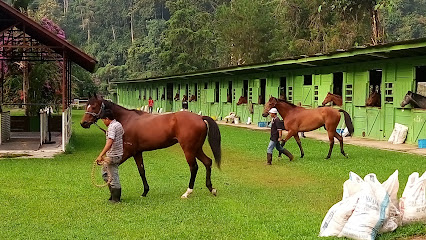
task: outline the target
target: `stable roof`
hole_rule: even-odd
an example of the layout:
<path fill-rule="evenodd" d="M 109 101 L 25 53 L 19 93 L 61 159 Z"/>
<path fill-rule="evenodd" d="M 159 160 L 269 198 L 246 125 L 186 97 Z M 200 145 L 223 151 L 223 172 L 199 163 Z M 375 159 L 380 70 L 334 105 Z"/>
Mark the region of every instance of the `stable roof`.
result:
<path fill-rule="evenodd" d="M 97 61 L 65 40 L 60 38 L 48 30 L 43 27 L 39 24 L 22 13 L 9 5 L 3 1 L 0 0 L 0 33 L 12 27 L 15 27 L 20 30 L 23 31 L 41 43 L 45 45 L 60 55 L 63 55 L 63 52 L 66 52 L 69 59 L 83 68 L 91 72 L 93 72 L 95 68 Z"/>
<path fill-rule="evenodd" d="M 383 44 L 372 46 L 364 46 L 354 47 L 346 50 L 342 49 L 327 53 L 319 53 L 311 55 L 304 55 L 276 60 L 262 63 L 234 66 L 175 75 L 163 76 L 148 78 L 132 79 L 113 82 L 117 83 L 147 82 L 165 80 L 186 79 L 193 79 L 219 77 L 241 74 L 247 74 L 260 72 L 293 70 L 302 68 L 321 67 L 346 64 L 391 59 L 422 56 L 426 56 L 426 38 L 417 39 Z"/>

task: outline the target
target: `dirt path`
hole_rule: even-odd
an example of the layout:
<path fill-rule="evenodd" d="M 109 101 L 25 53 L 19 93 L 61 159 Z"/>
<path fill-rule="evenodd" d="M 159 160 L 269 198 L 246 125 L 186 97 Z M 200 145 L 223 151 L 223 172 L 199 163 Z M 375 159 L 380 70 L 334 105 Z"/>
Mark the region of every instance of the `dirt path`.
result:
<path fill-rule="evenodd" d="M 392 151 L 402 152 L 420 155 L 426 156 L 426 148 L 419 149 L 417 145 L 404 143 L 405 144 L 393 144 L 386 141 L 372 140 L 372 139 L 356 137 L 344 137 L 344 144 L 349 144 L 380 149 Z M 253 124 L 249 125 L 240 123 L 241 124 L 230 124 L 223 121 L 218 121 L 218 124 L 230 126 L 261 130 L 264 131 L 270 131 L 270 128 L 264 127 L 259 127 Z M 326 133 L 322 133 L 317 131 L 310 132 L 306 132 L 305 135 L 308 138 L 324 141 L 328 142 L 328 137 Z M 338 143 L 337 139 L 335 139 L 335 143 Z"/>

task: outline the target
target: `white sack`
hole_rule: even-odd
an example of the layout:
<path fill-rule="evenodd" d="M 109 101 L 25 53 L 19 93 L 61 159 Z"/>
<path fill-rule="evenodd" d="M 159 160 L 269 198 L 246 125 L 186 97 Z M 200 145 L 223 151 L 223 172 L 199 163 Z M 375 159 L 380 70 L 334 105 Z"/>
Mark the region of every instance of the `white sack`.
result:
<path fill-rule="evenodd" d="M 419 178 L 419 173 L 415 172 L 409 176 L 407 184 L 400 200 L 400 209 L 402 217 L 402 221 L 403 225 L 405 225 L 414 222 L 421 222 L 426 223 L 426 172 Z"/>
<path fill-rule="evenodd" d="M 388 141 L 388 142 L 392 142 L 394 144 L 400 144 L 404 143 L 408 132 L 408 127 L 401 124 L 395 123 L 395 126 L 393 131 Z"/>

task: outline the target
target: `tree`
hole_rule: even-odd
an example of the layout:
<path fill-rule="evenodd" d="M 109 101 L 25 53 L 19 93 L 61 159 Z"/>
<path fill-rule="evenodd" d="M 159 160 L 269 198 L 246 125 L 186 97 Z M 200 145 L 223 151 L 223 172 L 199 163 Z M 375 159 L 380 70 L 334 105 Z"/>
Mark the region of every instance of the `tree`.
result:
<path fill-rule="evenodd" d="M 211 26 L 213 16 L 195 1 L 191 0 L 177 0 L 175 1 L 167 1 L 166 5 L 169 9 L 171 13 L 171 17 L 167 22 L 167 29 L 162 40 L 162 51 L 160 54 L 162 67 L 166 74 L 174 74 L 212 68 L 216 66 L 215 39 Z"/>
<path fill-rule="evenodd" d="M 272 1 L 268 0 L 260 0 L 256 1 L 250 0 L 233 0 L 228 4 L 223 4 L 218 8 L 215 23 L 218 41 L 217 45 L 220 56 L 220 66 L 227 66 L 260 62 L 268 60 L 272 52 L 270 41 L 272 38 L 272 32 L 276 25 L 272 13 Z"/>

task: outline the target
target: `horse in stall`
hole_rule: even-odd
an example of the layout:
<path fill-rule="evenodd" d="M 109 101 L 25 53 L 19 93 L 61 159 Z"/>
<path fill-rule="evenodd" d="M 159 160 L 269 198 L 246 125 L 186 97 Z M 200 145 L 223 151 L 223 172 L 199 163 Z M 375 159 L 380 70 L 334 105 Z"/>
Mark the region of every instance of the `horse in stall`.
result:
<path fill-rule="evenodd" d="M 323 102 L 322 101 L 322 106 L 325 106 L 327 103 L 332 102 L 333 105 L 342 106 L 343 104 L 342 97 L 339 95 L 333 94 L 329 92 L 328 93 Z"/>
<path fill-rule="evenodd" d="M 142 196 L 146 196 L 149 190 L 149 186 L 146 179 L 142 152 L 170 147 L 175 144 L 179 143 L 185 155 L 191 174 L 188 188 L 181 198 L 187 198 L 192 193 L 198 168 L 196 159 L 200 160 L 204 165 L 206 169 L 206 186 L 213 195 L 216 195 L 216 189 L 212 188 L 211 177 L 211 170 L 212 160 L 204 153 L 202 148 L 207 136 L 211 148 L 217 165 L 220 169 L 221 157 L 221 135 L 217 123 L 211 118 L 207 116 L 200 116 L 190 112 L 184 111 L 167 114 L 156 115 L 136 110 L 130 110 L 95 95 L 90 97 L 86 105 L 86 111 L 81 121 L 82 128 L 88 128 L 98 120 L 106 109 L 110 109 L 113 113 L 117 121 L 121 123 L 125 132 L 123 138 L 124 154 L 120 164 L 133 156 L 145 189 Z"/>
<path fill-rule="evenodd" d="M 180 94 L 178 93 L 177 92 L 174 98 L 175 101 L 178 101 L 180 98 Z"/>
<path fill-rule="evenodd" d="M 376 86 L 376 90 L 372 90 L 374 89 L 371 87 L 370 88 L 370 94 L 367 100 L 366 101 L 366 106 L 375 107 L 381 107 L 381 94 L 379 92 L 379 86 Z"/>
<path fill-rule="evenodd" d="M 407 105 L 407 104 L 411 104 L 414 108 L 419 108 L 426 109 L 426 97 L 419 94 L 408 91 L 404 98 L 404 99 L 401 103 L 401 107 L 403 107 Z"/>
<path fill-rule="evenodd" d="M 334 144 L 334 138 L 338 139 L 340 143 L 340 147 L 342 155 L 347 156 L 343 148 L 343 137 L 338 134 L 336 130 L 340 120 L 340 112 L 344 113 L 345 122 L 350 133 L 353 134 L 354 130 L 351 119 L 348 113 L 341 109 L 336 109 L 329 107 L 323 107 L 312 109 L 307 109 L 295 105 L 286 101 L 271 97 L 265 105 L 262 115 L 263 117 L 267 117 L 270 109 L 275 107 L 283 118 L 285 129 L 289 132 L 284 140 L 284 143 L 288 141 L 291 137 L 294 137 L 299 147 L 301 154 L 301 158 L 303 158 L 304 152 L 297 132 L 306 132 L 314 130 L 324 126 L 328 133 L 330 145 L 329 151 L 326 159 L 330 158 Z"/>
<path fill-rule="evenodd" d="M 247 102 L 248 102 L 246 97 L 242 96 L 241 96 L 238 101 L 236 105 L 247 104 Z"/>
<path fill-rule="evenodd" d="M 189 99 L 189 102 L 196 101 L 197 101 L 197 96 L 196 95 L 192 95 Z"/>

